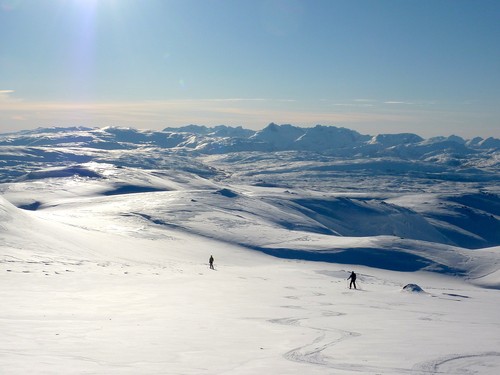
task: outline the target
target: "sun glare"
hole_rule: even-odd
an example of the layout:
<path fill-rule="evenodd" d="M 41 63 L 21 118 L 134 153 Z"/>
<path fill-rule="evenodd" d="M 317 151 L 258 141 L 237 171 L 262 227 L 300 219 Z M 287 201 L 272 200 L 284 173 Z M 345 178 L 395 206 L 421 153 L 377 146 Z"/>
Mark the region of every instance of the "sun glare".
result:
<path fill-rule="evenodd" d="M 79 6 L 87 8 L 94 8 L 103 4 L 104 3 L 108 3 L 112 1 L 108 0 L 73 0 L 73 2 Z"/>
<path fill-rule="evenodd" d="M 78 3 L 84 6 L 94 7 L 99 1 L 100 0 L 76 0 L 77 2 Z"/>
<path fill-rule="evenodd" d="M 110 6 L 110 5 L 114 7 L 117 2 L 119 1 L 115 0 L 68 0 L 73 2 L 73 4 L 75 4 L 80 7 L 88 9 L 95 9 L 102 6 Z"/>

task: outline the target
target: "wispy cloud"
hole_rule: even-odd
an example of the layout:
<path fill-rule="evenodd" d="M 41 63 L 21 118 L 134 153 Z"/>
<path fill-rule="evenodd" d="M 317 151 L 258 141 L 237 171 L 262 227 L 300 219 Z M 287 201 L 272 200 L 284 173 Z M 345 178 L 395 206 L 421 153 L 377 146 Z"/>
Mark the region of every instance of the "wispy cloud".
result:
<path fill-rule="evenodd" d="M 361 99 L 354 99 L 354 102 L 371 103 L 376 103 L 377 101 L 378 100 L 370 99 L 363 99 L 359 98 Z"/>
<path fill-rule="evenodd" d="M 339 107 L 356 107 L 360 108 L 365 107 L 375 107 L 375 101 L 361 100 L 355 100 L 351 102 L 332 102 L 331 105 Z"/>
<path fill-rule="evenodd" d="M 11 94 L 14 93 L 14 90 L 0 90 L 0 101 L 5 101 L 9 99 Z"/>
<path fill-rule="evenodd" d="M 203 101 L 224 102 L 236 102 L 255 101 L 265 101 L 269 99 L 261 98 L 216 98 L 214 99 L 202 99 Z"/>
<path fill-rule="evenodd" d="M 238 98 L 220 99 L 139 101 L 96 103 L 37 102 L 21 101 L 0 101 L 0 121 L 19 122 L 19 126 L 41 126 L 63 124 L 85 124 L 91 126 L 120 125 L 159 129 L 169 126 L 178 126 L 193 123 L 208 125 L 224 124 L 231 125 L 241 125 L 252 128 L 260 128 L 271 122 L 284 123 L 293 123 L 299 125 L 332 124 L 344 124 L 374 121 L 403 121 L 403 114 L 391 115 L 358 111 L 354 107 L 346 111 L 337 111 L 331 104 L 318 108 L 311 108 L 305 103 L 298 102 L 292 99 Z"/>
<path fill-rule="evenodd" d="M 413 105 L 416 103 L 411 102 L 399 101 L 385 101 L 384 104 L 395 105 Z"/>
<path fill-rule="evenodd" d="M 295 100 L 256 98 L 251 99 L 239 98 L 133 101 L 84 103 L 52 102 L 37 102 L 10 98 L 14 90 L 0 90 L 0 119 L 3 131 L 23 130 L 40 126 L 70 126 L 75 125 L 98 126 L 123 126 L 159 130 L 166 127 L 196 124 L 211 126 L 223 124 L 234 126 L 240 125 L 252 129 L 260 129 L 271 122 L 294 124 L 298 126 L 330 125 L 345 126 L 367 134 L 403 132 L 416 132 L 423 135 L 438 135 L 444 133 L 443 128 L 450 127 L 455 129 L 449 133 L 458 133 L 457 128 L 478 120 L 478 112 L 450 110 L 427 109 L 429 105 L 396 105 L 404 102 L 396 102 L 386 105 L 382 102 L 355 102 L 337 103 L 330 101 L 307 102 Z M 494 119 L 484 115 L 484 123 L 496 123 Z"/>

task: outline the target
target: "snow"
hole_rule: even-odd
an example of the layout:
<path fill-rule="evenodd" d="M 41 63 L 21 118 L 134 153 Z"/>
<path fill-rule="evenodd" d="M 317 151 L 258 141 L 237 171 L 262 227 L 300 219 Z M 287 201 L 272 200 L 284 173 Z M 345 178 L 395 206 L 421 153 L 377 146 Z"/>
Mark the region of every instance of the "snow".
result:
<path fill-rule="evenodd" d="M 463 157 L 478 170 L 461 172 L 440 164 L 433 169 L 420 160 L 378 157 L 338 157 L 320 153 L 299 151 L 194 154 L 189 150 L 159 146 L 161 138 L 195 140 L 213 132 L 202 127 L 194 139 L 170 130 L 163 135 L 132 129 L 96 129 L 77 127 L 10 134 L 0 139 L 0 328 L 0 374 L 9 374 L 389 374 L 497 374 L 500 369 L 500 323 L 497 316 L 500 303 L 500 263 L 498 166 L 475 164 L 476 153 Z M 310 146 L 310 135 L 348 130 L 318 128 L 304 136 Z M 359 290 L 348 289 L 348 276 L 354 269 Z M 208 258 L 214 254 L 215 270 L 208 269 Z M 227 134 L 233 131 L 219 126 L 215 132 Z"/>

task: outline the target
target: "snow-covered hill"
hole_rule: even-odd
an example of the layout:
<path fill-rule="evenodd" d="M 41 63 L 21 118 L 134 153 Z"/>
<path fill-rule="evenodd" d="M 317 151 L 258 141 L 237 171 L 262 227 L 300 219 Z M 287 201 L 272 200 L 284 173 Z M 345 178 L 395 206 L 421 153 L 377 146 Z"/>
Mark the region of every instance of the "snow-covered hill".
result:
<path fill-rule="evenodd" d="M 5 135 L 0 138 L 0 181 L 7 183 L 2 189 L 8 197 L 10 189 L 23 183 L 45 186 L 46 181 L 64 177 L 107 182 L 115 178 L 114 186 L 105 194 L 178 190 L 179 182 L 172 187 L 172 180 L 187 182 L 201 181 L 202 189 L 222 189 L 233 186 L 237 192 L 229 205 L 249 197 L 244 193 L 251 187 L 259 187 L 259 199 L 270 205 L 255 215 L 262 215 L 273 207 L 286 207 L 294 211 L 292 219 L 285 219 L 282 211 L 274 214 L 283 228 L 303 228 L 307 231 L 332 236 L 372 236 L 385 235 L 470 248 L 500 246 L 499 201 L 498 148 L 480 149 L 481 141 L 469 142 L 477 146 L 466 146 L 467 141 L 455 136 L 425 140 L 413 134 L 397 134 L 368 137 L 344 128 L 318 126 L 309 130 L 289 125 L 271 124 L 261 131 L 252 133 L 241 128 L 217 127 L 213 129 L 192 125 L 174 132 L 157 132 L 123 128 L 61 128 L 40 129 Z M 234 151 L 221 154 L 223 141 L 234 146 L 236 139 L 262 151 Z M 33 197 L 15 203 L 20 207 L 36 209 L 44 203 Z M 219 149 L 213 154 L 203 152 L 214 147 Z M 344 156 L 338 156 L 338 150 L 344 150 Z M 233 134 L 222 138 L 216 134 Z"/>
<path fill-rule="evenodd" d="M 500 283 L 500 201 L 498 151 L 494 141 L 464 140 L 454 137 L 425 140 L 413 134 L 365 136 L 344 128 L 318 126 L 311 129 L 272 125 L 259 132 L 221 126 L 213 129 L 195 126 L 158 132 L 119 128 L 52 128 L 0 136 L 0 322 L 5 340 L 0 342 L 0 374 L 48 373 L 166 374 L 332 374 L 392 374 L 467 373 L 496 374 L 500 368 L 498 308 Z M 357 271 L 360 290 L 348 289 L 346 278 L 353 269 Z M 217 270 L 208 270 L 207 259 L 213 253 Z"/>
<path fill-rule="evenodd" d="M 458 158 L 485 152 L 484 158 L 498 153 L 500 147 L 500 139 L 493 138 L 483 139 L 479 137 L 467 141 L 455 136 L 430 138 L 426 140 L 415 134 L 380 134 L 375 136 L 363 135 L 355 131 L 344 128 L 318 125 L 312 128 L 303 128 L 287 124 L 281 125 L 272 123 L 260 131 L 253 131 L 239 127 L 235 128 L 221 125 L 213 128 L 203 126 L 191 125 L 180 128 L 166 128 L 162 131 L 139 130 L 132 128 L 109 127 L 99 128 L 72 127 L 68 128 L 41 128 L 34 130 L 0 135 L 0 146 L 62 146 L 72 144 L 103 149 L 122 149 L 141 146 L 159 147 L 169 149 L 191 151 L 208 154 L 247 151 L 297 151 L 306 150 L 329 155 L 346 156 L 379 156 L 392 155 L 407 158 L 420 158 L 428 154 L 453 153 Z"/>

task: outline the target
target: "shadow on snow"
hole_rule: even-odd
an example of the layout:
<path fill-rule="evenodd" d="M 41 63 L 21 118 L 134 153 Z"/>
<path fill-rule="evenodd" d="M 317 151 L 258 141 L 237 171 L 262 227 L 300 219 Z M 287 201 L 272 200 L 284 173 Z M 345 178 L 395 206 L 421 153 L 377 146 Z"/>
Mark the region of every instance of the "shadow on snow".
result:
<path fill-rule="evenodd" d="M 345 264 L 359 265 L 395 271 L 408 272 L 412 272 L 425 269 L 440 273 L 456 275 L 463 275 L 464 271 L 460 269 L 447 266 L 416 255 L 403 252 L 396 252 L 373 248 L 353 248 L 332 252 L 317 252 L 301 250 L 280 248 L 272 249 L 260 247 L 252 248 L 254 249 L 279 258 L 323 262 Z"/>

